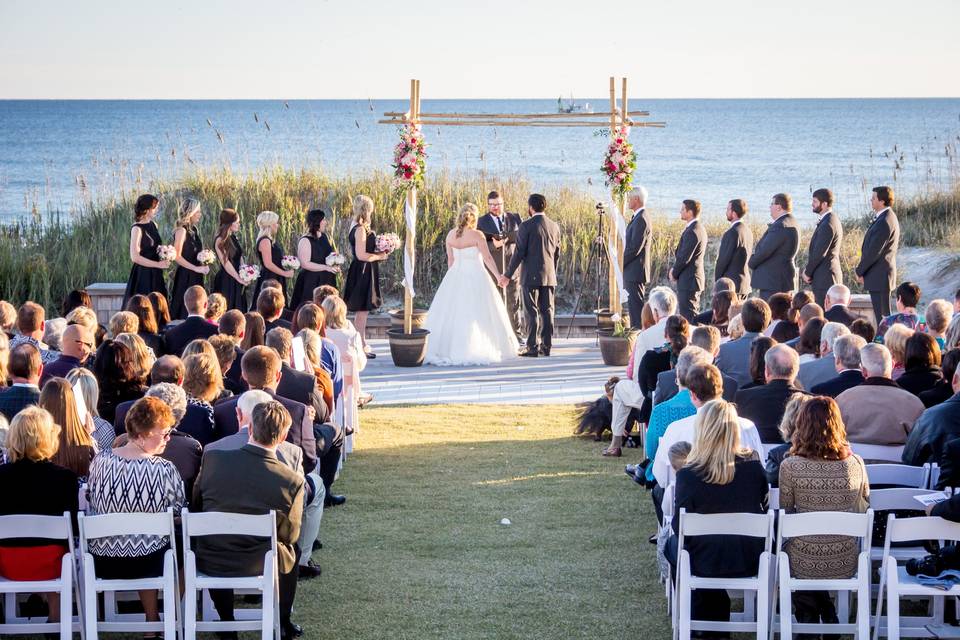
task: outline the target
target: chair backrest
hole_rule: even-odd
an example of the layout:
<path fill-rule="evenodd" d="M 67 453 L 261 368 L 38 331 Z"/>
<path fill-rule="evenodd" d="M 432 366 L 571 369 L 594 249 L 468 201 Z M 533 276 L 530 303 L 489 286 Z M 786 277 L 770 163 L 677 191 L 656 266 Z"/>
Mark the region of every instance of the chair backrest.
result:
<path fill-rule="evenodd" d="M 0 540 L 14 538 L 21 538 L 25 537 L 67 541 L 72 543 L 73 537 L 72 525 L 69 512 L 59 516 L 26 514 L 8 515 L 0 516 Z M 14 490 L 9 486 L 7 490 Z"/>
<path fill-rule="evenodd" d="M 771 551 L 774 516 L 772 510 L 762 514 L 744 513 L 724 513 L 710 514 L 688 513 L 685 508 L 681 508 L 680 515 L 679 548 L 682 549 L 684 538 L 690 536 L 717 535 L 730 535 L 765 538 L 765 552 Z"/>
<path fill-rule="evenodd" d="M 768 505 L 771 510 L 775 511 L 779 510 L 779 506 L 780 502 L 779 497 L 779 488 L 774 488 L 770 487 L 768 494 Z"/>
<path fill-rule="evenodd" d="M 940 517 L 924 516 L 897 519 L 894 514 L 890 514 L 888 518 L 886 544 L 885 549 L 890 543 L 920 540 L 928 540 L 932 539 L 954 541 L 960 541 L 960 523 L 951 522 Z"/>
<path fill-rule="evenodd" d="M 887 463 L 883 464 L 871 464 L 865 465 L 870 486 L 883 485 L 890 485 L 902 487 L 911 487 L 925 489 L 928 485 L 929 468 L 900 464 Z"/>
<path fill-rule="evenodd" d="M 192 513 L 184 509 L 181 515 L 183 533 L 185 544 L 190 538 L 214 535 L 243 535 L 270 538 L 274 547 L 276 546 L 276 516 L 273 510 L 266 514 L 259 515 L 222 512 L 204 512 Z"/>
<path fill-rule="evenodd" d="M 936 488 L 940 478 L 941 473 L 941 469 L 937 463 L 927 463 L 924 467 L 929 467 L 928 480 L 928 488 L 932 489 Z"/>
<path fill-rule="evenodd" d="M 926 489 L 906 488 L 871 489 L 870 498 L 870 506 L 876 512 L 890 510 L 913 510 L 922 511 L 925 507 L 914 498 L 917 496 L 933 494 L 938 492 Z"/>
<path fill-rule="evenodd" d="M 877 460 L 888 461 L 898 463 L 902 461 L 903 445 L 892 445 L 892 446 L 857 443 L 851 442 L 850 447 L 853 453 L 860 455 L 865 460 Z"/>
<path fill-rule="evenodd" d="M 873 509 L 868 509 L 866 513 L 858 513 L 825 511 L 787 514 L 784 510 L 779 510 L 778 523 L 777 552 L 783 551 L 783 543 L 785 539 L 803 536 L 820 535 L 836 535 L 860 538 L 862 550 L 869 547 L 872 533 Z"/>
<path fill-rule="evenodd" d="M 662 507 L 663 519 L 665 526 L 672 519 L 674 510 L 674 500 L 675 484 L 669 484 L 664 490 L 662 502 Z"/>
<path fill-rule="evenodd" d="M 171 508 L 163 512 L 153 513 L 114 513 L 88 516 L 84 514 L 79 514 L 80 548 L 83 553 L 87 552 L 89 540 L 99 538 L 129 535 L 147 535 L 168 537 L 171 547 L 175 549 L 175 535 L 173 509 Z"/>

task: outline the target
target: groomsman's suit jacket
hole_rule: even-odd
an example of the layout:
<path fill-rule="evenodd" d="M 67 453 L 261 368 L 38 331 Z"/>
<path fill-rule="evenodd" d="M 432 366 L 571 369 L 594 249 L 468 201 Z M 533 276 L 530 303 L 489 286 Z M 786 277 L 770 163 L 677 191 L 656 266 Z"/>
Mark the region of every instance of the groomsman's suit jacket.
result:
<path fill-rule="evenodd" d="M 503 270 L 510 265 L 516 248 L 517 234 L 522 221 L 517 213 L 505 212 L 500 218 L 502 228 L 498 230 L 496 218 L 492 213 L 485 214 L 478 219 L 477 228 L 484 233 L 487 239 L 487 244 L 495 263 L 499 269 Z M 491 238 L 502 234 L 507 236 L 507 243 L 498 248 L 494 246 Z"/>
<path fill-rule="evenodd" d="M 752 231 L 746 221 L 741 219 L 733 223 L 723 234 L 718 252 L 715 270 L 715 280 L 725 277 L 730 278 L 735 283 L 735 292 L 743 297 L 751 293 L 751 275 L 747 265 L 753 251 L 754 241 Z"/>
<path fill-rule="evenodd" d="M 843 236 L 842 225 L 837 215 L 832 211 L 828 211 L 819 221 L 811 238 L 809 247 L 808 260 L 803 273 L 812 280 L 811 285 L 815 293 L 825 293 L 831 286 L 842 282 L 842 272 L 839 254 Z M 823 304 L 822 298 L 816 294 L 818 304 Z"/>
<path fill-rule="evenodd" d="M 556 287 L 557 283 L 556 271 L 559 258 L 560 240 L 560 230 L 558 224 L 544 214 L 532 216 L 522 223 L 518 231 L 516 249 L 505 276 L 511 279 L 522 264 L 521 284 L 526 290 L 542 287 Z"/>
<path fill-rule="evenodd" d="M 685 228 L 681 235 L 675 251 L 675 260 L 673 268 L 673 273 L 677 282 L 676 287 L 678 291 L 702 291 L 705 285 L 704 264 L 704 255 L 707 243 L 707 233 L 701 221 L 697 218 Z"/>
<path fill-rule="evenodd" d="M 650 281 L 651 269 L 651 258 L 649 249 L 651 233 L 651 227 L 648 213 L 642 208 L 636 212 L 626 228 L 623 263 L 623 279 L 625 283 L 634 283 L 645 285 Z"/>
<path fill-rule="evenodd" d="M 896 286 L 896 259 L 900 234 L 898 218 L 890 207 L 879 213 L 865 234 L 862 245 L 861 259 L 856 269 L 856 274 L 864 279 L 864 288 L 870 291 L 892 291 Z"/>
<path fill-rule="evenodd" d="M 789 212 L 769 224 L 767 229 L 756 245 L 747 265 L 753 270 L 751 286 L 765 293 L 792 292 L 797 288 L 797 270 L 795 261 L 800 239 L 799 228 L 794 217 Z"/>

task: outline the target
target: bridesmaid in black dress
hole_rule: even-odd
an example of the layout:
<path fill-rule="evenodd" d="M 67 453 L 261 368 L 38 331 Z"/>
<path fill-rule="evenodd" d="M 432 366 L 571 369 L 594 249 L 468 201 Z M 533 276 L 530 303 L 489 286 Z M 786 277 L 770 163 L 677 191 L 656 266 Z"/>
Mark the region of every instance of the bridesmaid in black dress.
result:
<path fill-rule="evenodd" d="M 232 209 L 223 209 L 220 214 L 218 231 L 214 243 L 215 251 L 221 267 L 215 277 L 212 290 L 221 294 L 226 298 L 228 310 L 237 309 L 245 313 L 248 309 L 245 293 L 245 285 L 240 281 L 239 272 L 242 261 L 242 249 L 236 235 L 240 225 L 238 213 Z"/>
<path fill-rule="evenodd" d="M 158 292 L 167 298 L 167 291 L 164 279 L 164 272 L 169 266 L 169 261 L 159 259 L 158 247 L 162 245 L 162 240 L 154 220 L 159 208 L 159 200 L 155 195 L 145 194 L 138 197 L 135 206 L 135 223 L 131 229 L 129 248 L 129 255 L 133 263 L 123 299 L 123 307 L 133 295 L 139 294 L 148 295 L 153 292 Z"/>
<path fill-rule="evenodd" d="M 197 227 L 202 213 L 200 203 L 196 198 L 188 197 L 181 206 L 174 234 L 173 245 L 177 253 L 176 261 L 178 265 L 175 272 L 171 300 L 171 315 L 173 319 L 185 319 L 188 314 L 184 301 L 184 296 L 188 288 L 195 285 L 204 286 L 204 277 L 210 270 L 209 266 L 198 264 L 197 255 L 204 247 Z"/>
<path fill-rule="evenodd" d="M 362 194 L 353 199 L 353 225 L 348 234 L 348 239 L 354 258 L 349 267 L 344 288 L 344 298 L 348 311 L 355 313 L 354 325 L 360 335 L 368 358 L 374 358 L 375 354 L 367 348 L 365 337 L 365 329 L 369 311 L 375 311 L 382 305 L 382 299 L 380 287 L 379 263 L 388 257 L 388 252 L 376 252 L 376 233 L 369 228 L 373 207 L 372 199 Z"/>
<path fill-rule="evenodd" d="M 312 302 L 314 288 L 324 285 L 336 286 L 336 275 L 341 270 L 336 266 L 328 266 L 325 261 L 335 250 L 326 233 L 327 221 L 322 210 L 316 209 L 308 212 L 306 217 L 307 231 L 298 241 L 297 256 L 302 266 L 295 283 L 290 308 L 296 309 L 305 302 Z"/>
<path fill-rule="evenodd" d="M 288 292 L 286 288 L 287 280 L 295 275 L 294 271 L 282 269 L 281 263 L 284 253 L 282 247 L 274 241 L 279 223 L 279 217 L 277 213 L 270 211 L 264 211 L 257 216 L 257 225 L 259 230 L 256 245 L 256 252 L 261 264 L 261 271 L 254 290 L 251 306 L 256 309 L 257 300 L 264 281 L 268 279 L 278 280 L 286 304 L 289 306 Z"/>

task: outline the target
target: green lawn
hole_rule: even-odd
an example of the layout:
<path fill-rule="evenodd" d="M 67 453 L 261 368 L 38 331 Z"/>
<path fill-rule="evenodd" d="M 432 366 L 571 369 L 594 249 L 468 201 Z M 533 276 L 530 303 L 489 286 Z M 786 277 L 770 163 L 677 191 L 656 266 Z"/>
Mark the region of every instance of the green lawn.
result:
<path fill-rule="evenodd" d="M 321 535 L 325 548 L 314 555 L 325 571 L 320 579 L 301 583 L 294 619 L 305 626 L 308 638 L 350 639 L 487 638 L 538 638 L 653 639 L 670 637 L 662 588 L 656 580 L 655 548 L 646 541 L 655 526 L 650 497 L 623 474 L 623 463 L 639 461 L 640 452 L 629 449 L 623 459 L 600 458 L 601 444 L 571 436 L 574 411 L 562 406 L 537 407 L 448 405 L 374 408 L 363 411 L 357 450 L 349 457 L 336 489 L 349 497 L 346 505 L 325 512 Z M 513 521 L 509 527 L 500 524 L 502 517 Z"/>

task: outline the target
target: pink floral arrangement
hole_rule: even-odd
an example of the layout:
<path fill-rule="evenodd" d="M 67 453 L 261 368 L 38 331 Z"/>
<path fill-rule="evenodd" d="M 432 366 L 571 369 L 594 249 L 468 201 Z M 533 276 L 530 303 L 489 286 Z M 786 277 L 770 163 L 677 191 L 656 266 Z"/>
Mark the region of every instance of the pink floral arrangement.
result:
<path fill-rule="evenodd" d="M 393 252 L 401 246 L 401 241 L 397 234 L 393 233 L 387 233 L 383 234 L 376 235 L 376 250 L 379 252 Z"/>
<path fill-rule="evenodd" d="M 173 245 L 159 245 L 157 251 L 158 255 L 161 261 L 174 261 L 177 255 L 177 253 Z"/>
<path fill-rule="evenodd" d="M 622 196 L 631 189 L 633 175 L 636 168 L 636 154 L 632 144 L 627 140 L 630 132 L 629 127 L 624 126 L 611 130 L 611 140 L 601 168 L 605 176 L 605 185 L 613 190 L 615 195 Z"/>
<path fill-rule="evenodd" d="M 198 264 L 208 266 L 213 265 L 216 261 L 216 257 L 213 251 L 208 249 L 204 249 L 197 253 L 197 260 Z"/>
<path fill-rule="evenodd" d="M 291 270 L 296 270 L 300 268 L 301 264 L 299 260 L 296 256 L 290 255 L 284 255 L 281 260 L 281 265 L 284 269 Z"/>
<path fill-rule="evenodd" d="M 400 140 L 394 148 L 394 161 L 392 165 L 395 171 L 393 183 L 396 193 L 405 194 L 411 187 L 422 188 L 424 183 L 426 154 L 425 147 L 425 141 L 419 125 L 407 124 L 400 128 Z"/>
<path fill-rule="evenodd" d="M 344 256 L 336 251 L 329 253 L 325 260 L 325 264 L 328 266 L 339 266 L 344 264 L 346 260 Z"/>
<path fill-rule="evenodd" d="M 260 275 L 260 267 L 255 265 L 244 264 L 238 269 L 238 274 L 243 285 L 246 286 L 256 281 Z"/>

